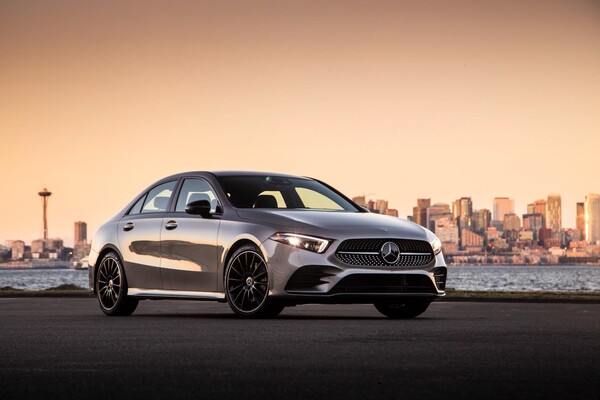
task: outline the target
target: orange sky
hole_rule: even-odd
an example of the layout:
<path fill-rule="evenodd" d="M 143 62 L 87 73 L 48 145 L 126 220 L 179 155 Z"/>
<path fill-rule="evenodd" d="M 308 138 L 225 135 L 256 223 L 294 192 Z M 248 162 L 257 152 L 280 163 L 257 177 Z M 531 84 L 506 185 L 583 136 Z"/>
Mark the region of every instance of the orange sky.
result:
<path fill-rule="evenodd" d="M 563 195 L 563 226 L 574 226 L 575 203 L 591 192 L 600 192 L 598 153 L 600 146 L 600 2 L 575 0 L 463 1 L 163 1 L 0 1 L 0 115 L 1 155 L 0 241 L 41 237 L 41 202 L 36 193 L 45 186 L 54 193 L 49 204 L 50 235 L 72 240 L 74 220 L 88 221 L 89 236 L 143 188 L 163 176 L 184 170 L 225 169 L 267 170 L 319 177 L 351 196 L 365 192 L 386 200 L 404 216 L 410 214 L 418 196 L 449 203 L 460 196 L 472 196 L 475 208 L 491 208 L 493 196 L 513 196 L 518 214 L 525 212 L 526 204 L 554 192 Z"/>

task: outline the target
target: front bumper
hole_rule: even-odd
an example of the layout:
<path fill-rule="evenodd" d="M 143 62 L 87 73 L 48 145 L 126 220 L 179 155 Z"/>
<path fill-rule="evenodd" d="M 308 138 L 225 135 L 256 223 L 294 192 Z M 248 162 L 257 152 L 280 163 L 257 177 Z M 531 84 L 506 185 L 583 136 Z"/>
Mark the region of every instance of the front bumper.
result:
<path fill-rule="evenodd" d="M 270 296 L 283 299 L 290 303 L 354 303 L 432 301 L 445 295 L 445 286 L 447 270 L 442 253 L 438 254 L 430 264 L 424 266 L 382 267 L 361 266 L 345 264 L 338 259 L 335 254 L 338 243 L 333 243 L 325 253 L 319 254 L 267 239 L 263 244 L 266 255 L 271 280 Z"/>

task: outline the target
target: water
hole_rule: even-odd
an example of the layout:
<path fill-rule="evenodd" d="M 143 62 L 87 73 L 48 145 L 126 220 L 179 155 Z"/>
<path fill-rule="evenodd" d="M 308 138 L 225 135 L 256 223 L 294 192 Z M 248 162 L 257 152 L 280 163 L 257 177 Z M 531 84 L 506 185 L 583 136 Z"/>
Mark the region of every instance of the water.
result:
<path fill-rule="evenodd" d="M 448 269 L 447 288 L 459 290 L 478 291 L 541 291 L 564 292 L 579 292 L 600 291 L 600 266 L 527 266 L 455 266 Z"/>
<path fill-rule="evenodd" d="M 470 267 L 456 266 L 449 267 L 447 287 L 452 289 L 478 291 L 543 291 L 576 292 L 600 291 L 600 267 L 582 266 L 476 266 Z M 19 289 L 32 290 L 42 290 L 66 284 L 76 285 L 86 289 L 88 285 L 88 270 L 52 269 L 54 270 L 0 270 L 0 287 L 8 286 Z"/>
<path fill-rule="evenodd" d="M 74 285 L 84 288 L 88 287 L 88 270 L 58 269 L 54 269 L 8 270 L 4 269 L 0 271 L 0 287 L 4 287 L 9 286 L 16 289 L 31 290 L 42 290 L 51 288 L 66 284 Z"/>

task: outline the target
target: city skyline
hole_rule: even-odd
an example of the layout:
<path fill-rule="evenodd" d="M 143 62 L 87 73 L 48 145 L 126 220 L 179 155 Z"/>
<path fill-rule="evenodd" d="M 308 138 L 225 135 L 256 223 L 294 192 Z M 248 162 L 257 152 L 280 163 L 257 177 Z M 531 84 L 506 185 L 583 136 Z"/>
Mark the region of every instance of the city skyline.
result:
<path fill-rule="evenodd" d="M 144 2 L 144 6 L 113 1 L 77 4 L 61 0 L 50 2 L 1 2 L 0 7 L 0 45 L 5 61 L 0 67 L 0 138 L 3 148 L 0 171 L 5 189 L 0 197 L 0 240 L 15 239 L 31 240 L 42 237 L 40 198 L 34 194 L 46 186 L 53 194 L 48 204 L 49 235 L 72 239 L 72 221 L 86 220 L 90 235 L 147 186 L 161 177 L 188 170 L 234 169 L 272 171 L 311 176 L 327 182 L 349 196 L 373 193 L 406 218 L 418 197 L 446 203 L 468 196 L 477 208 L 493 209 L 493 197 L 507 196 L 515 200 L 515 213 L 524 215 L 527 204 L 553 193 L 562 194 L 562 225 L 575 227 L 576 205 L 590 193 L 599 193 L 596 156 L 600 145 L 600 90 L 600 4 L 586 1 L 537 1 L 505 2 L 472 0 L 417 2 L 383 0 L 374 2 L 336 1 L 313 4 L 302 2 Z"/>
<path fill-rule="evenodd" d="M 434 201 L 430 198 L 423 198 L 415 199 L 418 206 L 426 200 L 421 211 L 423 218 L 427 218 L 425 211 L 443 206 L 448 209 L 443 211 L 452 214 L 462 215 L 466 213 L 460 211 L 460 205 L 468 203 L 469 214 L 475 216 L 477 211 L 485 211 L 489 213 L 492 221 L 502 221 L 506 212 L 518 216 L 524 230 L 525 228 L 525 217 L 544 214 L 544 225 L 552 225 L 552 222 L 546 219 L 547 201 L 543 199 L 537 199 L 527 203 L 524 207 L 515 207 L 515 199 L 508 197 L 494 197 L 492 203 L 492 207 L 481 207 L 469 197 L 463 196 L 454 201 Z M 412 213 L 403 214 L 400 210 L 393 207 L 393 203 L 386 199 L 373 198 L 364 194 L 357 196 L 348 196 L 360 205 L 369 205 L 370 209 L 403 219 L 412 218 L 417 224 L 421 224 L 419 220 L 414 219 L 416 207 L 412 206 Z M 585 197 L 585 202 L 577 201 L 574 205 L 576 217 L 573 224 L 565 224 L 561 205 L 558 211 L 558 230 L 565 229 L 580 229 L 580 224 L 577 213 L 581 210 L 585 215 L 585 207 L 588 197 L 594 201 L 594 206 L 600 210 L 600 195 L 593 193 L 588 193 Z M 36 237 L 0 237 L 0 245 L 13 240 L 21 240 L 27 243 L 46 238 L 43 236 L 47 234 L 47 199 L 45 196 L 43 202 L 42 236 Z M 73 236 L 50 235 L 50 239 L 61 238 L 67 246 L 74 246 L 82 239 L 77 240 L 83 225 L 83 236 L 87 241 L 87 222 L 78 219 L 75 223 L 75 232 Z M 562 195 L 554 193 L 547 196 L 548 199 L 555 198 L 561 204 Z M 524 212 L 520 213 L 516 210 L 524 208 Z M 496 213 L 502 219 L 495 219 Z M 583 229 L 587 230 L 585 220 Z M 94 230 L 89 240 L 93 239 Z M 499 214 L 501 207 L 503 211 Z M 458 206 L 459 210 L 454 209 Z"/>

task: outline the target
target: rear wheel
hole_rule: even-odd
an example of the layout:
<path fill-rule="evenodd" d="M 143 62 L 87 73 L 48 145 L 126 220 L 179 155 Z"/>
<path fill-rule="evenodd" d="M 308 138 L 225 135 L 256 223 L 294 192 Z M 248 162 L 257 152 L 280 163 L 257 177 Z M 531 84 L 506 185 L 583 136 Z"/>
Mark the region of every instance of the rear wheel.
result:
<path fill-rule="evenodd" d="M 127 316 L 132 314 L 135 310 L 140 300 L 127 296 L 127 283 L 121 261 L 113 251 L 105 255 L 102 259 L 97 270 L 96 289 L 97 298 L 101 309 L 106 315 L 113 316 Z"/>
<path fill-rule="evenodd" d="M 268 297 L 269 287 L 269 276 L 266 263 L 256 246 L 246 245 L 235 251 L 227 264 L 225 275 L 225 292 L 227 301 L 231 309 L 236 313 L 245 317 L 266 318 L 276 317 L 283 310 L 284 306 L 279 302 Z"/>
<path fill-rule="evenodd" d="M 391 318 L 398 319 L 407 319 L 416 317 L 420 315 L 426 311 L 430 304 L 431 303 L 377 303 L 373 305 L 375 305 L 376 309 L 384 315 Z"/>

